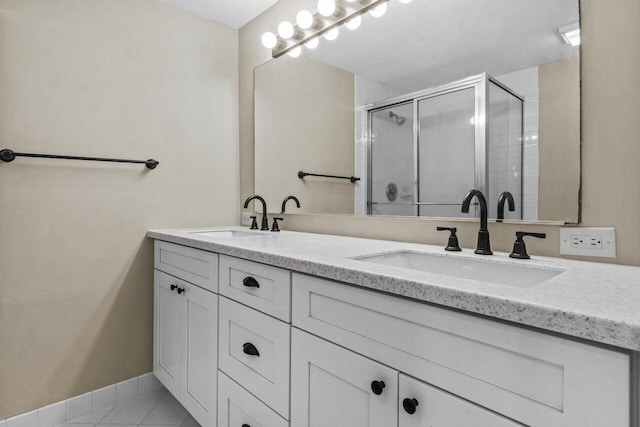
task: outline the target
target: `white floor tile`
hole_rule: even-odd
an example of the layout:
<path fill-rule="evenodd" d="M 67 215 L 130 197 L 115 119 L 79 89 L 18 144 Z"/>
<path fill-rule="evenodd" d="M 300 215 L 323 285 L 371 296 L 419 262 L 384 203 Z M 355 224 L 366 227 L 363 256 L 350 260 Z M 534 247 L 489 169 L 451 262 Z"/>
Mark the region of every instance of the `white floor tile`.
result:
<path fill-rule="evenodd" d="M 148 373 L 139 377 L 139 393 L 143 394 L 144 393 L 148 393 L 154 391 L 165 388 L 162 384 L 152 373 Z"/>
<path fill-rule="evenodd" d="M 67 421 L 68 423 L 83 424 L 87 423 L 91 424 L 95 424 L 101 421 L 116 405 L 112 405 L 112 406 L 100 409 L 93 412 L 89 414 Z"/>
<path fill-rule="evenodd" d="M 182 426 L 191 426 L 200 427 L 200 425 L 190 414 L 182 424 Z"/>
<path fill-rule="evenodd" d="M 93 409 L 92 404 L 92 393 L 90 392 L 83 395 L 78 396 L 67 400 L 66 408 L 67 420 L 74 419 L 91 413 Z"/>
<path fill-rule="evenodd" d="M 63 401 L 38 409 L 37 414 L 38 419 L 37 424 L 38 427 L 53 427 L 59 424 L 63 423 L 67 420 L 66 415 L 66 402 Z"/>
<path fill-rule="evenodd" d="M 92 393 L 93 403 L 93 410 L 101 409 L 116 404 L 116 385 L 113 385 L 97 390 Z"/>
<path fill-rule="evenodd" d="M 32 411 L 30 412 L 13 417 L 6 420 L 7 427 L 33 427 L 37 426 L 37 411 Z"/>
<path fill-rule="evenodd" d="M 128 400 L 130 401 L 123 402 L 119 404 L 110 411 L 105 418 L 100 421 L 101 423 L 110 424 L 140 424 L 144 419 L 158 403 L 154 400 Z"/>
<path fill-rule="evenodd" d="M 95 424 L 81 424 L 69 423 L 65 423 L 57 426 L 58 427 L 95 427 Z"/>
<path fill-rule="evenodd" d="M 116 398 L 117 402 L 122 402 L 130 399 L 135 397 L 139 394 L 139 390 L 138 383 L 139 381 L 137 377 L 116 384 Z"/>
<path fill-rule="evenodd" d="M 157 401 L 161 399 L 167 394 L 169 394 L 169 392 L 165 389 L 162 389 L 147 393 L 139 394 L 132 399 L 152 400 L 156 400 Z"/>
<path fill-rule="evenodd" d="M 164 398 L 158 403 L 144 420 L 142 424 L 146 425 L 163 424 L 168 424 L 181 425 L 187 418 L 189 414 L 180 403 L 176 401 L 173 397 L 169 395 L 171 398 Z"/>

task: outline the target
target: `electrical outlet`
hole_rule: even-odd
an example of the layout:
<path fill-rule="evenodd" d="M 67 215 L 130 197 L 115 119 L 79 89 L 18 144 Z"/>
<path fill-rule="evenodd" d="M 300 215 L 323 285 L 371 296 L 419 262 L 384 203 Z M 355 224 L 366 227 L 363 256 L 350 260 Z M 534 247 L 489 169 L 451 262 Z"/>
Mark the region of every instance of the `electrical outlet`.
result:
<path fill-rule="evenodd" d="M 251 212 L 242 212 L 241 224 L 247 226 L 248 226 L 251 224 L 251 220 L 250 215 L 251 217 Z"/>
<path fill-rule="evenodd" d="M 589 256 L 598 257 L 616 258 L 616 245 L 615 228 L 593 227 L 560 227 L 560 253 L 567 255 Z"/>

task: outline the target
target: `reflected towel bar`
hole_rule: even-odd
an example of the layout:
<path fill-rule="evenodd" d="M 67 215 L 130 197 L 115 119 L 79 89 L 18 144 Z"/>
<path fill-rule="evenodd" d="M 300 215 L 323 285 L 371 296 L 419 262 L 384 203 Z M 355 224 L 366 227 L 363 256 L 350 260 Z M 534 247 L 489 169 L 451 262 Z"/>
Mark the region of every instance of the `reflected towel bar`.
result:
<path fill-rule="evenodd" d="M 307 176 L 321 177 L 328 178 L 342 179 L 349 180 L 353 183 L 357 183 L 356 182 L 361 180 L 361 178 L 355 177 L 353 176 L 349 177 L 343 176 L 339 176 L 320 174 L 316 174 L 299 171 L 298 174 L 298 178 L 302 179 Z"/>
<path fill-rule="evenodd" d="M 154 169 L 158 166 L 159 162 L 153 159 L 146 160 L 137 160 L 117 159 L 107 158 L 87 157 L 75 156 L 53 155 L 42 154 L 20 153 L 16 153 L 9 149 L 0 150 L 0 160 L 7 162 L 13 161 L 17 157 L 24 157 L 41 158 L 56 159 L 79 160 L 88 161 L 111 162 L 121 163 L 144 164 L 149 169 Z"/>

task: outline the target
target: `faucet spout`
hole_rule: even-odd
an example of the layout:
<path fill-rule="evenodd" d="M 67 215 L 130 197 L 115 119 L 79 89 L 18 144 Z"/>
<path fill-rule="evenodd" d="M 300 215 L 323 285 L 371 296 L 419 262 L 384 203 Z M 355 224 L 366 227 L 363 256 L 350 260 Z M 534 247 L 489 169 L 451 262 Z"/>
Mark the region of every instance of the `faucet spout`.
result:
<path fill-rule="evenodd" d="M 282 203 L 281 214 L 284 214 L 286 210 L 286 205 L 288 201 L 293 200 L 296 204 L 297 208 L 300 208 L 301 206 L 300 202 L 296 197 L 291 195 L 285 198 Z"/>
<path fill-rule="evenodd" d="M 480 190 L 474 189 L 468 192 L 465 196 L 462 203 L 462 213 L 469 213 L 471 201 L 475 198 L 477 199 L 481 210 L 480 227 L 478 237 L 477 249 L 475 251 L 476 254 L 485 255 L 492 255 L 493 253 L 490 247 L 490 240 L 488 228 L 488 210 L 485 196 Z"/>
<path fill-rule="evenodd" d="M 508 208 L 510 212 L 515 212 L 515 204 L 513 196 L 510 192 L 506 191 L 499 195 L 498 203 L 497 222 L 502 222 L 504 218 L 504 212 L 505 202 L 508 202 Z"/>
<path fill-rule="evenodd" d="M 261 196 L 257 195 L 250 196 L 252 197 L 247 198 L 244 204 L 244 208 L 247 209 L 250 202 L 255 199 L 261 202 L 263 210 L 261 229 L 263 231 L 268 231 L 269 229 L 267 214 L 267 206 L 265 201 Z"/>

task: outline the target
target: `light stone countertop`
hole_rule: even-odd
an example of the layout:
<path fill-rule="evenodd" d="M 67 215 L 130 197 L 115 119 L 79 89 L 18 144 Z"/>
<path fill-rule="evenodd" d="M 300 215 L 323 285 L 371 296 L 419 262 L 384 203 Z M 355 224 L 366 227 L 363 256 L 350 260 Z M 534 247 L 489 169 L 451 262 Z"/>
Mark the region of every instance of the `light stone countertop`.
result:
<path fill-rule="evenodd" d="M 469 248 L 457 253 L 446 253 L 441 246 L 425 245 L 339 236 L 283 231 L 279 233 L 252 231 L 256 236 L 230 237 L 207 237 L 196 233 L 208 230 L 249 230 L 241 227 L 211 227 L 196 229 L 150 230 L 147 237 L 276 266 L 295 271 L 377 290 L 392 294 L 449 307 L 627 349 L 640 351 L 640 267 L 623 266 L 535 256 L 530 260 L 513 260 L 505 253 L 497 252 L 491 257 L 475 255 Z M 560 274 L 532 288 L 520 288 L 370 263 L 350 258 L 399 251 L 415 251 L 451 257 L 466 257 L 492 262 L 565 270 Z"/>

